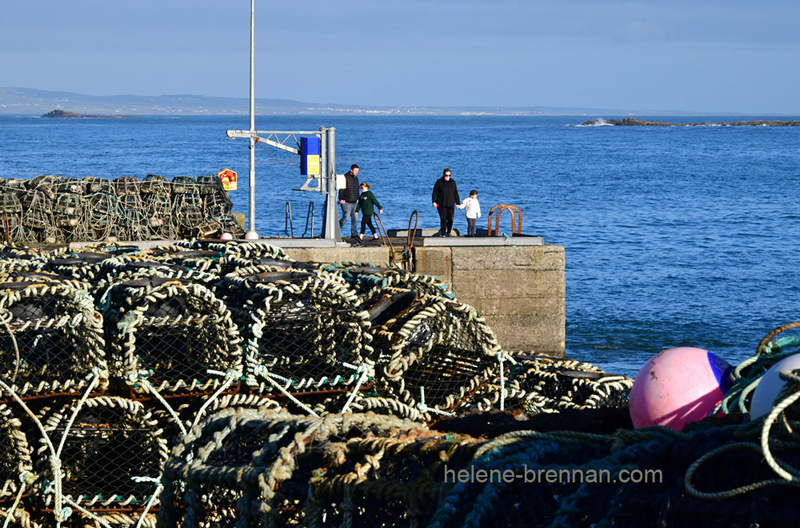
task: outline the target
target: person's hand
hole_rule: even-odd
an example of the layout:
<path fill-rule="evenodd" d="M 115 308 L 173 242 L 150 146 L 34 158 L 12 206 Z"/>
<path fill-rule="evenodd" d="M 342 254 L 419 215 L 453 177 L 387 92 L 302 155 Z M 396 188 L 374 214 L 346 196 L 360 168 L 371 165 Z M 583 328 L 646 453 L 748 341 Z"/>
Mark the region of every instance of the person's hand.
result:
<path fill-rule="evenodd" d="M 343 205 L 345 204 L 345 200 L 339 200 L 339 204 Z"/>
<path fill-rule="evenodd" d="M 354 212 L 354 217 L 356 217 L 357 219 L 358 213 L 359 212 Z"/>
<path fill-rule="evenodd" d="M 438 208 L 438 204 L 434 202 L 433 203 L 433 207 Z"/>
<path fill-rule="evenodd" d="M 383 214 L 383 210 L 381 208 L 379 211 L 379 214 Z"/>

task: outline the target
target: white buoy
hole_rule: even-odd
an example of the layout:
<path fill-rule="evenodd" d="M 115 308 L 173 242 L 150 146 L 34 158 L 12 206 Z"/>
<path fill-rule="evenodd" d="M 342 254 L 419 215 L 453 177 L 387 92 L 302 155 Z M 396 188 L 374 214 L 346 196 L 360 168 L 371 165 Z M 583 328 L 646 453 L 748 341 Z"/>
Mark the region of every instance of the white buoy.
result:
<path fill-rule="evenodd" d="M 246 233 L 244 237 L 247 240 L 258 240 L 259 236 L 257 232 L 251 230 Z"/>
<path fill-rule="evenodd" d="M 220 240 L 223 240 L 228 241 L 233 239 L 233 237 L 231 233 L 227 232 L 223 232 L 220 237 Z"/>
<path fill-rule="evenodd" d="M 783 359 L 772 366 L 763 376 L 754 390 L 750 405 L 750 417 L 752 421 L 768 414 L 776 403 L 776 398 L 786 382 L 779 377 L 781 372 L 790 372 L 796 369 L 800 369 L 800 354 L 794 354 Z"/>

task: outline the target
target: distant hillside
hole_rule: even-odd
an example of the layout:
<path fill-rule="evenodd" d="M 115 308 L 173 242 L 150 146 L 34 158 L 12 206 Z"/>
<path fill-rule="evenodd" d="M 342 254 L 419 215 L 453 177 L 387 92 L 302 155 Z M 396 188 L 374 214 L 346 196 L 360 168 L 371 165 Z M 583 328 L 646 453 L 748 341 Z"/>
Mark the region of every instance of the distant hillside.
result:
<path fill-rule="evenodd" d="M 41 115 L 56 109 L 82 114 L 125 115 L 244 115 L 249 114 L 249 99 L 243 98 L 209 97 L 197 95 L 177 95 L 143 96 L 129 95 L 93 96 L 73 93 L 10 87 L 0 88 L 0 114 L 16 114 Z M 308 103 L 285 99 L 256 99 L 256 114 L 261 115 L 482 115 L 592 115 L 630 113 L 621 110 L 607 109 L 537 107 L 419 107 L 359 106 L 328 103 Z"/>

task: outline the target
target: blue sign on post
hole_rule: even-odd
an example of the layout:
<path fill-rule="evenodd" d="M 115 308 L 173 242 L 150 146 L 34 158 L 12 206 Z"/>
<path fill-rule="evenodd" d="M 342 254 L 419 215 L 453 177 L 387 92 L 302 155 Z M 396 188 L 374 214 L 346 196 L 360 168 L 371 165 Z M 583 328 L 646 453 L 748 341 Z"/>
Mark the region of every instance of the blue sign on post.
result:
<path fill-rule="evenodd" d="M 302 137 L 300 140 L 300 175 L 320 175 L 320 165 L 321 143 L 319 137 Z"/>

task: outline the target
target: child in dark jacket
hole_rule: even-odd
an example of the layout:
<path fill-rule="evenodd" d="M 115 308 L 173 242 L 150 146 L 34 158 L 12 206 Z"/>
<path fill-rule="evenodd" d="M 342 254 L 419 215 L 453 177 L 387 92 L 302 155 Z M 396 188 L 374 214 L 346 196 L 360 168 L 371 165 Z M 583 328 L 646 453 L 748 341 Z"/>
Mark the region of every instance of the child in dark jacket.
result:
<path fill-rule="evenodd" d="M 370 190 L 370 185 L 366 182 L 362 182 L 360 186 L 361 192 L 358 201 L 356 212 L 362 211 L 362 217 L 361 228 L 359 237 L 362 241 L 366 227 L 369 227 L 374 239 L 378 238 L 375 227 L 372 222 L 372 218 L 375 213 L 375 207 L 377 207 L 381 215 L 383 212 L 382 207 Z"/>

